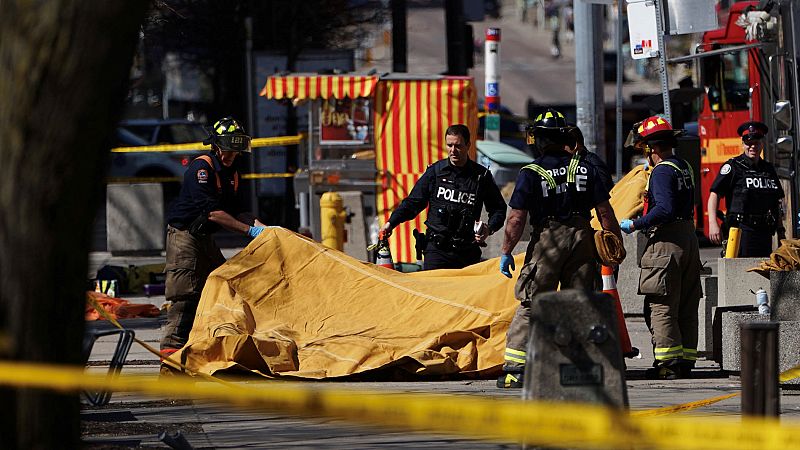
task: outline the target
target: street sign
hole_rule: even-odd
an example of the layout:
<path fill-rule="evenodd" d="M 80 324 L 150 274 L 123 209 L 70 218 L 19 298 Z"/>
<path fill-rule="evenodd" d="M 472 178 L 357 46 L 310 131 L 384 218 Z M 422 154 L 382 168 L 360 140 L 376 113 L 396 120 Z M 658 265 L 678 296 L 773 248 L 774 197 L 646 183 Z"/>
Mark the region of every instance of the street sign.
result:
<path fill-rule="evenodd" d="M 719 28 L 716 7 L 717 0 L 693 0 L 689 1 L 679 0 L 667 0 L 665 8 L 666 14 L 666 32 L 671 35 L 697 33 L 714 30 Z"/>
<path fill-rule="evenodd" d="M 484 135 L 484 139 L 488 141 L 500 141 L 500 115 L 496 113 L 488 113 L 484 116 L 485 122 Z"/>
<path fill-rule="evenodd" d="M 658 29 L 656 21 L 656 9 L 654 1 L 641 1 L 637 2 L 628 2 L 627 9 L 631 54 L 632 59 L 645 59 L 659 56 L 658 35 Z"/>

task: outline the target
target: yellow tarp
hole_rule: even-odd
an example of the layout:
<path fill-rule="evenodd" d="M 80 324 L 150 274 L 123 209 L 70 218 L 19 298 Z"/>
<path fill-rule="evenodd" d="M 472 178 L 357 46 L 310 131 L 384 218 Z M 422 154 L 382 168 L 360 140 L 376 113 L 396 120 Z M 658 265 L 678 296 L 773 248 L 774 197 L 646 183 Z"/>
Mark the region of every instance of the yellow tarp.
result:
<path fill-rule="evenodd" d="M 207 374 L 229 368 L 249 370 L 265 375 L 278 375 L 317 379 L 343 376 L 381 369 L 421 376 L 455 374 L 487 376 L 498 371 L 503 363 L 506 332 L 518 302 L 513 297 L 514 280 L 500 275 L 497 258 L 460 270 L 444 270 L 405 274 L 362 262 L 284 229 L 268 228 L 247 247 L 211 274 L 204 290 L 189 341 L 178 357 L 192 369 Z M 522 267 L 522 254 L 516 257 L 516 268 Z"/>
<path fill-rule="evenodd" d="M 643 165 L 635 166 L 635 167 L 616 183 L 610 192 L 611 197 L 609 201 L 619 222 L 624 219 L 632 219 L 642 215 L 643 207 L 643 196 L 650 173 L 650 169 Z M 594 229 L 601 229 L 597 218 L 593 216 L 591 224 Z"/>
<path fill-rule="evenodd" d="M 779 246 L 771 255 L 769 259 L 759 262 L 758 266 L 746 270 L 749 272 L 756 272 L 769 279 L 769 272 L 774 271 L 791 271 L 800 270 L 800 239 L 782 239 Z"/>

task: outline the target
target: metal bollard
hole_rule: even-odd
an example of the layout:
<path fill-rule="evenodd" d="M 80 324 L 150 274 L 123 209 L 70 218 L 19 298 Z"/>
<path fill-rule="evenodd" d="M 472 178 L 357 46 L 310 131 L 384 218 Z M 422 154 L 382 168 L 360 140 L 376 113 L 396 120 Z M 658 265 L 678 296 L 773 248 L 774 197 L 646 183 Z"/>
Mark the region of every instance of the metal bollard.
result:
<path fill-rule="evenodd" d="M 742 414 L 754 416 L 778 416 L 780 412 L 779 381 L 778 336 L 778 322 L 748 322 L 741 325 L 741 386 L 742 390 L 741 405 Z"/>

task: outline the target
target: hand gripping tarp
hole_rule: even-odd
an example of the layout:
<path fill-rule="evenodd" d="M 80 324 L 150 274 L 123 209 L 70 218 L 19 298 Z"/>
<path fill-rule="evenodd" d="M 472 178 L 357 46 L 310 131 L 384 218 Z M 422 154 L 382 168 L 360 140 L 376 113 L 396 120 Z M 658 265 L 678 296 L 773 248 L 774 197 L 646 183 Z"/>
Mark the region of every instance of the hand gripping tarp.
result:
<path fill-rule="evenodd" d="M 442 270 L 404 274 L 357 260 L 285 229 L 268 228 L 248 246 L 211 274 L 205 286 L 187 346 L 177 356 L 191 369 L 208 374 L 225 369 L 247 370 L 267 376 L 289 376 L 314 379 L 338 377 L 380 370 L 388 374 L 488 376 L 499 371 L 502 364 L 506 332 L 518 303 L 513 296 L 514 280 L 499 274 L 497 258 L 460 270 Z M 516 265 L 521 268 L 523 255 L 517 255 Z"/>

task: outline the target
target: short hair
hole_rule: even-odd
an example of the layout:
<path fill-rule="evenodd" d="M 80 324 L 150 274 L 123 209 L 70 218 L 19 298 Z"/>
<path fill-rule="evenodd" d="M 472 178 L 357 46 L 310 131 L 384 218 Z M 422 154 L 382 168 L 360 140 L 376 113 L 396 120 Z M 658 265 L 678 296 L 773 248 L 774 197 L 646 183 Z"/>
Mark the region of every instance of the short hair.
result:
<path fill-rule="evenodd" d="M 470 143 L 470 133 L 469 129 L 466 125 L 460 124 L 454 124 L 449 126 L 446 130 L 445 135 L 460 136 L 462 137 L 465 143 Z"/>

